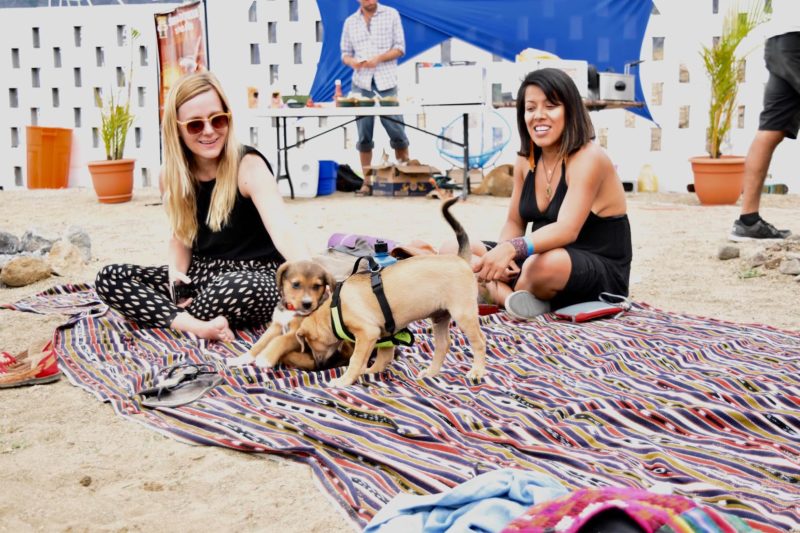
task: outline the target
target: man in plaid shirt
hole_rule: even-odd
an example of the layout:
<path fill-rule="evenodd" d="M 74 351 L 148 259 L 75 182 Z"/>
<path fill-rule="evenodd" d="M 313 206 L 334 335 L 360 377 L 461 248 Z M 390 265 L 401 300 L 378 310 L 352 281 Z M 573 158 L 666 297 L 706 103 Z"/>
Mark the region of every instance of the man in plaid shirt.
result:
<path fill-rule="evenodd" d="M 377 0 L 359 0 L 360 8 L 345 20 L 340 44 L 343 63 L 353 68 L 352 86 L 360 90 L 362 97 L 373 98 L 376 94 L 383 98 L 397 96 L 397 59 L 405 53 L 405 41 L 400 16 L 395 8 L 379 5 Z M 371 194 L 371 181 L 365 170 L 372 162 L 374 116 L 360 117 L 357 122 L 358 140 L 356 147 L 360 154 L 360 159 L 365 180 L 360 194 Z M 381 122 L 389 137 L 398 162 L 407 161 L 409 142 L 404 130 L 404 125 L 381 117 Z M 393 119 L 403 121 L 402 116 L 396 114 Z"/>

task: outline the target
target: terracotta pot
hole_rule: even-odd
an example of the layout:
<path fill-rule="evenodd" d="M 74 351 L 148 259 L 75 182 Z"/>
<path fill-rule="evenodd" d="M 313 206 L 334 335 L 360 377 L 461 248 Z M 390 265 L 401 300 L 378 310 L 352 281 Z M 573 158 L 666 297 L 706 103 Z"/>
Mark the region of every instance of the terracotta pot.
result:
<path fill-rule="evenodd" d="M 131 200 L 133 187 L 134 159 L 119 159 L 88 162 L 88 166 L 96 194 L 100 203 L 123 203 Z"/>
<path fill-rule="evenodd" d="M 695 157 L 690 159 L 694 176 L 694 188 L 700 202 L 705 205 L 726 205 L 735 204 L 742 193 L 745 157 L 739 156 L 723 156 L 718 159 L 707 157 Z"/>

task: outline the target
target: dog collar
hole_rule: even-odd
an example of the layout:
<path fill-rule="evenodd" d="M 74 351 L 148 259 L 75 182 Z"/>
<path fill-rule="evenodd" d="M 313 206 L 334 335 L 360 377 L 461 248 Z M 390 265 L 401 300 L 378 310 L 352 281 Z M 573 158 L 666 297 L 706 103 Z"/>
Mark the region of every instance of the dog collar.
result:
<path fill-rule="evenodd" d="M 379 339 L 376 343 L 375 348 L 384 348 L 402 345 L 411 346 L 414 342 L 413 334 L 406 327 L 395 332 L 395 323 L 383 289 L 381 274 L 381 268 L 372 257 L 366 257 L 369 263 L 372 290 L 378 301 L 384 316 L 385 323 L 384 328 L 388 335 Z M 345 325 L 340 304 L 340 291 L 344 282 L 337 282 L 333 292 L 331 302 L 331 324 L 334 334 L 341 340 L 355 343 L 354 337 Z M 366 259 L 362 257 L 356 261 L 351 276 L 356 273 L 361 259 Z"/>

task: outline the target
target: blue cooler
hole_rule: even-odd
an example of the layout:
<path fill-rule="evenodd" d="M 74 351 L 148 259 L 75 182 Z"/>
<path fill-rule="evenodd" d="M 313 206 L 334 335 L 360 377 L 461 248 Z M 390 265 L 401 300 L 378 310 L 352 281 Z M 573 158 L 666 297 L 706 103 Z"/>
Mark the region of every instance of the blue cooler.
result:
<path fill-rule="evenodd" d="M 318 196 L 329 195 L 336 191 L 336 185 L 338 166 L 337 162 L 329 160 L 320 160 L 319 163 L 318 185 L 317 194 Z"/>

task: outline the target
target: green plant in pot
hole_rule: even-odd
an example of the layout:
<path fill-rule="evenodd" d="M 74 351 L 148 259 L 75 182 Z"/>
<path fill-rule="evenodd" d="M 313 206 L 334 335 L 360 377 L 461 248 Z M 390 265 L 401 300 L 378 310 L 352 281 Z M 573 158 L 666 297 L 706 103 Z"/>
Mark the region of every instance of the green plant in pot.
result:
<path fill-rule="evenodd" d="M 140 36 L 138 30 L 132 28 L 129 42 L 131 52 L 130 63 L 124 87 L 109 91 L 109 96 L 105 101 L 100 94 L 95 94 L 96 103 L 101 109 L 101 122 L 100 135 L 105 148 L 106 160 L 88 163 L 95 191 L 101 203 L 116 203 L 127 202 L 132 198 L 134 165 L 136 160 L 124 158 L 124 151 L 128 133 L 135 117 L 130 107 L 132 84 L 134 43 Z"/>
<path fill-rule="evenodd" d="M 690 159 L 694 175 L 695 191 L 702 204 L 734 204 L 740 196 L 743 182 L 744 156 L 721 155 L 721 145 L 731 127 L 733 117 L 737 111 L 736 104 L 739 86 L 739 70 L 741 62 L 746 54 L 739 54 L 737 50 L 742 41 L 759 25 L 766 21 L 767 17 L 762 2 L 758 1 L 753 4 L 747 12 L 740 12 L 737 5 L 733 5 L 725 17 L 721 35 L 711 47 L 703 45 L 700 53 L 706 73 L 710 82 L 709 126 L 707 132 L 707 157 L 695 157 Z"/>

